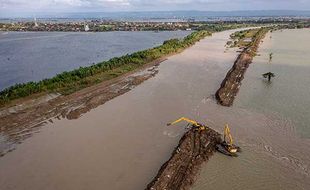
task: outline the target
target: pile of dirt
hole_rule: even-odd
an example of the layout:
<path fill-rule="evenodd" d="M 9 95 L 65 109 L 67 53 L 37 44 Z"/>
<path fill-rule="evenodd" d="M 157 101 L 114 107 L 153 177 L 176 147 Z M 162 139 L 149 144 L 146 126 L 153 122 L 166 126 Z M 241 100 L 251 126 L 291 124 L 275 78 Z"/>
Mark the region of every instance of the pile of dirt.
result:
<path fill-rule="evenodd" d="M 221 142 L 220 134 L 213 130 L 209 128 L 205 130 L 200 131 L 194 128 L 185 133 L 178 145 L 172 154 L 171 158 L 161 167 L 157 175 L 150 184 L 145 188 L 148 190 L 170 190 L 183 189 L 181 190 L 189 189 L 190 187 L 195 181 L 200 170 L 202 163 L 208 160 L 212 156 L 216 149 L 216 145 Z"/>
<path fill-rule="evenodd" d="M 222 83 L 220 89 L 216 92 L 215 96 L 218 101 L 218 103 L 224 106 L 231 106 L 233 103 L 234 99 L 238 92 L 241 85 L 241 82 L 243 79 L 246 71 L 252 61 L 253 57 L 248 53 L 245 51 L 240 54 L 234 64 L 232 68 L 230 69 Z"/>
<path fill-rule="evenodd" d="M 266 33 L 270 30 L 267 28 L 261 28 L 255 35 L 252 40 L 252 41 L 249 46 L 244 48 L 244 49 L 239 55 L 233 65 L 233 66 L 228 72 L 220 87 L 216 93 L 215 96 L 219 104 L 223 105 L 228 107 L 232 105 L 241 85 L 241 81 L 243 80 L 245 73 L 247 69 L 252 62 L 253 58 L 256 54 L 259 45 L 262 40 L 265 37 Z"/>

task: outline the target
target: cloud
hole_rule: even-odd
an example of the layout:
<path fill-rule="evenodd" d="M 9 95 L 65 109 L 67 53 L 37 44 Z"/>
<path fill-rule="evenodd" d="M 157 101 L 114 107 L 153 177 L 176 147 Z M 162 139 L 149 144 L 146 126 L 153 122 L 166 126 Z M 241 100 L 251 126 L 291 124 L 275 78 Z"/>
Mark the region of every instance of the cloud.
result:
<path fill-rule="evenodd" d="M 69 10 L 73 10 L 85 8 L 87 9 L 96 8 L 108 8 L 120 6 L 129 6 L 131 1 L 127 0 L 0 0 L 0 8 L 3 9 L 22 10 L 20 9 L 29 10 L 58 10 L 56 9 L 63 10 L 67 9 Z"/>
<path fill-rule="evenodd" d="M 71 11 L 121 11 L 133 11 L 156 10 L 201 10 L 212 11 L 225 10 L 223 11 L 232 10 L 252 10 L 281 9 L 291 9 L 310 10 L 310 0 L 0 0 L 0 12 L 5 12 L 14 11 L 29 12 L 48 11 L 52 12 Z"/>

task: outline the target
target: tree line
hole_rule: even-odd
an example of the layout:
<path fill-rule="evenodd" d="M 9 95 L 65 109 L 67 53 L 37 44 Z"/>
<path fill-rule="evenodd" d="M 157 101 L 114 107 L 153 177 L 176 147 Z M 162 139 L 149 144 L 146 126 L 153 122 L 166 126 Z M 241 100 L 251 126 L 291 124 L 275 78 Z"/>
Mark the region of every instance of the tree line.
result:
<path fill-rule="evenodd" d="M 211 34 L 210 32 L 203 30 L 201 31 L 196 31 L 181 39 L 173 39 L 165 41 L 162 45 L 156 47 L 126 55 L 120 57 L 116 57 L 106 61 L 86 67 L 81 67 L 72 71 L 64 72 L 51 78 L 42 80 L 38 82 L 31 82 L 15 85 L 5 89 L 0 92 L 0 106 L 3 106 L 7 103 L 15 99 L 29 96 L 35 94 L 40 93 L 61 92 L 66 91 L 68 94 L 82 88 L 103 81 L 98 77 L 94 77 L 100 74 L 110 72 L 119 67 L 121 73 L 125 73 L 138 67 L 162 57 L 182 50 L 192 45 L 196 42 Z"/>

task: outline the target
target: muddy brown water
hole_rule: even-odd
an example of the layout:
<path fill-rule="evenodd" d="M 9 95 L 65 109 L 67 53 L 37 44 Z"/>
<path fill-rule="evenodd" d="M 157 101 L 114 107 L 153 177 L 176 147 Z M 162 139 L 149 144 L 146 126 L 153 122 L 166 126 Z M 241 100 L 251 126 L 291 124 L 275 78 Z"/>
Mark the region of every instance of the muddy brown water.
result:
<path fill-rule="evenodd" d="M 227 122 L 231 124 L 234 137 L 244 150 L 238 159 L 229 159 L 217 154 L 210 161 L 203 169 L 200 178 L 193 189 L 253 189 L 257 190 L 280 189 L 310 189 L 310 146 L 309 110 L 310 104 L 308 96 L 310 92 L 309 83 L 309 70 L 310 72 L 309 56 L 310 46 L 308 42 L 310 39 L 310 29 L 304 29 L 302 30 L 286 30 L 269 33 L 264 40 L 259 49 L 260 56 L 255 57 L 247 71 L 242 85 L 232 108 L 225 109 L 229 114 L 224 114 Z M 262 77 L 262 74 L 271 71 L 277 75 L 270 83 Z M 269 53 L 273 53 L 272 63 L 268 64 Z M 215 119 L 219 115 L 211 118 Z"/>
<path fill-rule="evenodd" d="M 237 143 L 243 147 L 244 151 L 239 158 L 229 158 L 219 154 L 215 154 L 203 169 L 201 175 L 193 189 L 218 189 L 222 187 L 231 187 L 231 189 L 305 189 L 309 186 L 309 140 L 299 138 L 296 134 L 292 123 L 278 116 L 268 115 L 238 107 L 227 108 L 216 104 L 213 96 L 233 63 L 237 55 L 235 49 L 225 50 L 224 46 L 233 30 L 214 34 L 178 55 L 173 56 L 159 66 L 159 73 L 131 91 L 114 99 L 84 115 L 76 120 L 55 120 L 44 127 L 32 137 L 17 146 L 16 150 L 0 158 L 0 189 L 122 189 L 144 189 L 156 174 L 161 165 L 168 159 L 185 130 L 183 124 L 167 127 L 167 123 L 182 116 L 186 116 L 202 122 L 212 124 L 216 130 L 221 131 L 225 123 L 229 123 Z M 271 146 L 276 142 L 278 146 Z"/>

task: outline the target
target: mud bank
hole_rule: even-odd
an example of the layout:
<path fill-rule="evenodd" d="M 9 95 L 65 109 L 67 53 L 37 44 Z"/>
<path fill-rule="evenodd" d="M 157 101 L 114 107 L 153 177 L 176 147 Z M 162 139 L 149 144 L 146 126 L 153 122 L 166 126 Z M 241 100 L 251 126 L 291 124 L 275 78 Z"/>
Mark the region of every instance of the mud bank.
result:
<path fill-rule="evenodd" d="M 246 52 L 242 52 L 238 57 L 233 66 L 229 71 L 221 84 L 221 86 L 217 92 L 216 92 L 215 96 L 219 104 L 223 105 L 224 106 L 228 106 L 228 107 L 232 105 L 235 97 L 237 94 L 241 85 L 241 82 L 243 79 L 246 71 L 253 59 L 253 57 Z"/>
<path fill-rule="evenodd" d="M 55 118 L 57 119 L 66 118 L 70 120 L 73 119 L 77 119 L 82 115 L 114 98 L 123 94 L 129 91 L 146 80 L 154 76 L 158 73 L 158 67 L 160 63 L 166 60 L 166 58 L 162 58 L 145 65 L 144 67 L 116 78 L 93 86 L 82 90 L 67 96 L 65 96 L 58 94 L 51 94 L 45 97 L 40 97 L 36 99 L 31 99 L 16 106 L 0 110 L 0 134 L 4 134 L 7 138 L 4 146 L 0 147 L 0 157 L 13 150 L 14 149 L 11 145 L 20 143 L 24 140 L 32 135 L 34 131 L 48 122 L 54 122 L 51 120 Z"/>
<path fill-rule="evenodd" d="M 183 189 L 181 190 L 189 189 L 193 185 L 200 170 L 202 164 L 210 158 L 214 154 L 216 144 L 220 143 L 221 139 L 220 134 L 213 130 L 209 128 L 205 129 L 207 130 L 200 131 L 193 128 L 184 134 L 176 148 L 173 152 L 171 157 L 160 169 L 157 175 L 150 184 L 145 188 L 148 190 L 159 190 L 163 189 L 170 190 Z"/>
<path fill-rule="evenodd" d="M 220 87 L 217 91 L 215 95 L 216 98 L 219 104 L 223 106 L 227 106 L 228 107 L 232 105 L 236 95 L 237 95 L 246 71 L 250 64 L 251 64 L 256 53 L 259 45 L 261 41 L 264 37 L 265 35 L 268 31 L 268 29 L 263 28 L 259 30 L 249 46 L 244 48 L 244 49 L 239 55 L 233 65 L 233 66 L 228 72 Z"/>

